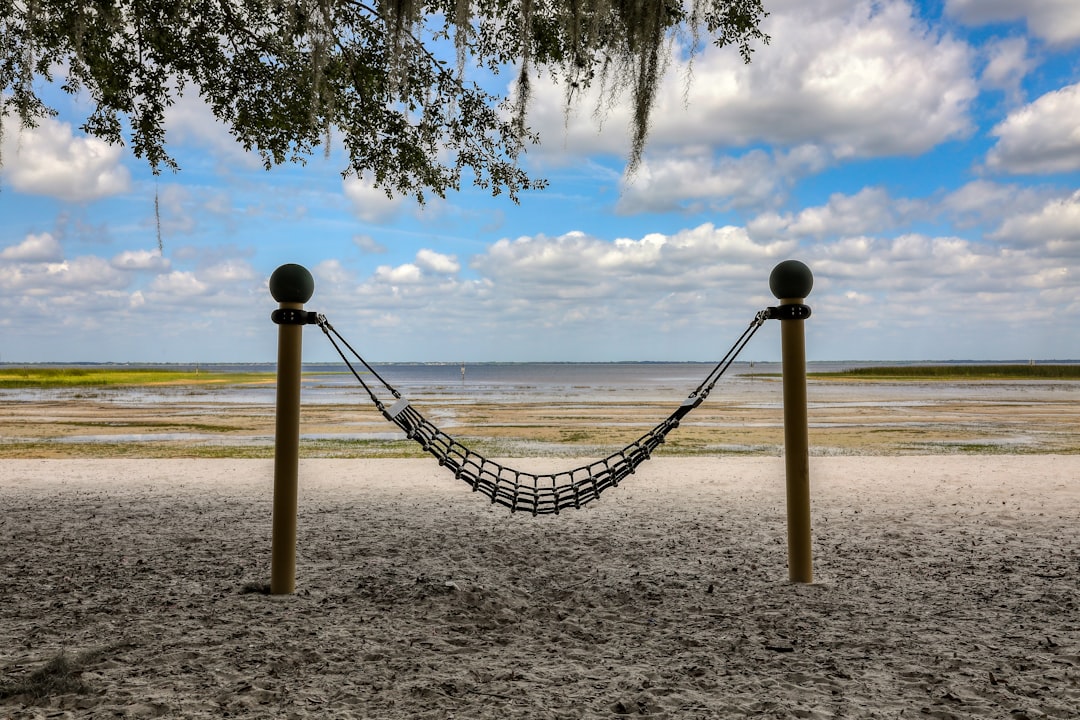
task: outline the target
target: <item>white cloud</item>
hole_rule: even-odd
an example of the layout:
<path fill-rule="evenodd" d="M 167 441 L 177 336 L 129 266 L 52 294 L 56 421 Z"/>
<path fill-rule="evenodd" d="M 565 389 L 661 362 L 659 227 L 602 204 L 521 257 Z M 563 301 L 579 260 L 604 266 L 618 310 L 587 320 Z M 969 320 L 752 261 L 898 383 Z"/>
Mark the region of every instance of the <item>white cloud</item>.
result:
<path fill-rule="evenodd" d="M 248 284 L 257 279 L 258 275 L 248 262 L 235 259 L 228 259 L 203 269 L 200 273 L 201 279 L 216 286 L 227 284 Z"/>
<path fill-rule="evenodd" d="M 767 291 L 767 280 L 759 270 L 794 247 L 790 241 L 754 243 L 741 228 L 704 225 L 669 235 L 652 234 L 636 239 L 602 240 L 576 231 L 556 238 L 541 236 L 500 240 L 469 260 L 477 279 L 433 272 L 416 262 L 377 268 L 370 276 L 353 278 L 336 262 L 332 268 L 318 267 L 320 301 L 339 316 L 362 323 L 370 352 L 374 357 L 410 359 L 481 358 L 485 359 L 542 358 L 603 358 L 613 353 L 626 358 L 656 358 L 672 350 L 663 336 L 697 322 L 703 328 L 727 324 L 733 315 L 739 325 L 750 321 L 756 304 Z M 687 352 L 709 354 L 710 341 Z M 660 333 L 643 344 L 642 334 Z M 573 340 L 575 334 L 585 331 L 588 339 Z M 408 327 L 407 339 L 400 334 L 399 327 Z M 346 331 L 345 321 L 334 324 Z"/>
<path fill-rule="evenodd" d="M 446 274 L 453 274 L 458 272 L 461 267 L 455 256 L 441 254 L 428 249 L 420 249 L 416 256 L 416 264 L 422 269 L 433 273 Z"/>
<path fill-rule="evenodd" d="M 171 265 L 169 259 L 164 257 L 158 251 L 138 250 L 129 250 L 120 253 L 113 257 L 110 263 L 112 267 L 123 270 L 150 271 L 156 272 L 169 270 Z"/>
<path fill-rule="evenodd" d="M 387 247 L 380 243 L 371 236 L 366 234 L 358 234 L 353 236 L 353 244 L 363 252 L 369 254 L 379 254 L 387 252 Z"/>
<path fill-rule="evenodd" d="M 695 60 L 689 92 L 684 85 L 685 67 L 673 67 L 658 92 L 648 149 L 650 155 L 689 145 L 728 147 L 767 142 L 789 147 L 807 144 L 823 146 L 837 157 L 866 157 L 923 153 L 944 141 L 967 136 L 973 128 L 967 111 L 978 90 L 972 75 L 972 51 L 968 46 L 947 36 L 939 37 L 914 16 L 910 4 L 897 0 L 882 2 L 848 0 L 830 3 L 782 3 L 772 7 L 764 28 L 772 37 L 772 45 L 755 54 L 753 63 L 744 66 L 735 51 L 710 48 Z M 600 134 L 586 109 L 595 103 L 597 90 L 567 122 L 563 114 L 562 90 L 538 80 L 529 121 L 547 141 L 542 153 L 623 153 L 627 151 L 628 101 L 613 109 Z"/>
<path fill-rule="evenodd" d="M 753 150 L 739 157 L 714 157 L 710 147 L 687 146 L 668 153 L 650 153 L 633 176 L 622 180 L 622 193 L 616 207 L 617 212 L 624 214 L 712 209 L 721 210 L 733 207 L 771 205 L 782 201 L 791 185 L 797 180 L 825 167 L 829 161 L 826 152 L 815 146 L 802 146 L 790 152 L 768 152 Z"/>
<path fill-rule="evenodd" d="M 913 15 L 911 6 L 904 2 L 871 3 L 858 1 L 840 15 L 818 19 L 818 8 L 810 4 L 776 21 L 773 43 L 794 43 L 798 49 L 794 57 L 787 53 L 770 54 L 777 64 L 772 67 L 750 65 L 750 71 L 770 96 L 747 119 L 766 130 L 743 129 L 771 140 L 793 137 L 810 142 L 827 142 L 838 156 L 871 156 L 921 153 L 946 140 L 966 135 L 971 127 L 966 110 L 977 92 L 971 77 L 970 48 L 948 37 L 937 37 Z M 793 73 L 791 79 L 777 78 L 779 72 Z M 753 102 L 754 88 L 749 88 L 747 102 Z M 787 93 L 795 92 L 794 108 Z"/>
<path fill-rule="evenodd" d="M 650 293 L 679 291 L 738 281 L 747 277 L 750 265 L 769 261 L 794 248 L 794 241 L 786 240 L 759 243 L 752 240 L 742 228 L 703 225 L 670 235 L 651 233 L 638 240 L 623 238 L 609 242 L 577 232 L 553 238 L 543 236 L 503 239 L 490 246 L 487 252 L 474 258 L 471 265 L 498 287 L 506 288 L 517 297 L 536 301 L 542 298 L 574 301 L 584 297 L 607 297 L 611 302 L 633 291 Z"/>
<path fill-rule="evenodd" d="M 82 256 L 69 261 L 65 261 L 47 266 L 47 274 L 58 285 L 77 288 L 81 290 L 93 289 L 122 288 L 127 285 L 128 279 L 116 273 L 104 259 L 94 256 Z"/>
<path fill-rule="evenodd" d="M 127 169 L 121 164 L 122 148 L 92 137 L 74 135 L 70 124 L 46 117 L 40 120 L 36 129 L 21 129 L 16 122 L 4 118 L 2 158 L 4 162 L 0 172 L 16 191 L 48 196 L 71 202 L 87 202 L 126 192 L 130 185 L 130 176 Z"/>
<path fill-rule="evenodd" d="M 417 252 L 414 261 L 396 266 L 385 265 L 377 266 L 372 281 L 390 286 L 419 285 L 433 277 L 457 274 L 461 267 L 456 257 L 438 253 L 429 249 L 422 249 Z M 337 270 L 339 275 L 342 269 L 339 264 L 332 268 L 324 268 L 325 274 L 330 275 L 332 270 Z M 395 287 L 389 291 L 396 294 L 401 290 Z"/>
<path fill-rule="evenodd" d="M 124 288 L 129 283 L 126 274 L 114 268 L 104 259 L 94 256 L 81 256 L 70 260 L 0 266 L 0 297 L 8 297 L 22 294 L 43 297 L 74 291 L 80 293 L 93 293 Z"/>
<path fill-rule="evenodd" d="M 355 216 L 366 222 L 373 223 L 382 223 L 393 219 L 398 213 L 402 204 L 402 199 L 398 197 L 388 198 L 383 190 L 366 181 L 351 176 L 343 180 L 343 188 L 345 195 L 352 204 L 352 210 Z"/>
<path fill-rule="evenodd" d="M 159 300 L 168 297 L 181 300 L 206 294 L 210 290 L 209 286 L 190 271 L 175 271 L 155 277 L 150 287 L 153 295 Z"/>
<path fill-rule="evenodd" d="M 1046 94 L 1029 104 L 1009 114 L 1006 119 L 994 127 L 991 134 L 997 137 L 998 141 L 988 154 L 986 163 L 989 168 L 1011 173 L 1026 174 L 1069 172 L 1080 169 L 1080 127 L 1075 120 L 1080 114 L 1080 84 L 1074 84 Z"/>
<path fill-rule="evenodd" d="M 29 234 L 21 243 L 0 250 L 0 260 L 27 263 L 52 263 L 61 261 L 63 257 L 63 250 L 58 240 L 51 233 L 46 232 L 38 234 Z"/>
<path fill-rule="evenodd" d="M 352 276 L 339 260 L 333 259 L 320 262 L 311 271 L 316 281 L 316 289 L 322 296 L 324 282 L 328 287 L 345 286 L 350 282 Z"/>
<path fill-rule="evenodd" d="M 419 283 L 423 278 L 423 274 L 420 268 L 416 264 L 408 263 L 396 267 L 390 266 L 379 266 L 375 272 L 375 279 L 379 281 L 393 284 L 412 283 Z"/>
<path fill-rule="evenodd" d="M 1029 55 L 1027 40 L 1021 36 L 990 41 L 985 47 L 984 52 L 987 59 L 981 78 L 984 86 L 1005 91 L 1014 100 L 1020 97 L 1020 86 L 1022 79 L 1037 65 Z"/>
<path fill-rule="evenodd" d="M 940 208 L 946 213 L 961 227 L 984 223 L 999 225 L 1004 219 L 1020 214 L 1029 213 L 1043 206 L 1046 199 L 1043 191 L 1011 184 L 1001 184 L 984 180 L 976 180 L 960 187 L 947 194 L 940 202 Z"/>
<path fill-rule="evenodd" d="M 51 346 L 51 359 L 80 361 L 96 359 L 186 361 L 209 349 L 211 359 L 228 358 L 239 360 L 259 356 L 262 343 L 272 348 L 272 333 L 267 336 L 263 322 L 254 322 L 255 314 L 264 322 L 266 315 L 252 312 L 254 295 L 264 304 L 271 301 L 258 277 L 242 260 L 225 260 L 199 271 L 171 270 L 169 261 L 144 251 L 123 251 L 108 259 L 88 255 L 53 263 L 0 263 L 0 301 L 25 323 L 26 346 Z"/>
<path fill-rule="evenodd" d="M 1036 211 L 1007 218 L 992 235 L 993 238 L 1012 242 L 1027 246 L 1048 247 L 1056 254 L 1062 254 L 1075 258 L 1080 257 L 1080 190 L 1068 197 L 1052 200 Z"/>
<path fill-rule="evenodd" d="M 883 188 L 864 188 L 853 196 L 834 192 L 826 205 L 807 208 L 795 214 L 780 215 L 773 213 L 767 213 L 751 221 L 747 227 L 755 237 L 778 237 L 784 235 L 821 239 L 832 237 L 848 237 L 871 233 L 882 233 L 892 229 L 921 210 L 924 204 L 915 201 L 891 198 Z"/>
<path fill-rule="evenodd" d="M 227 126 L 215 117 L 210 107 L 196 94 L 189 92 L 176 98 L 174 104 L 165 109 L 165 123 L 168 143 L 189 144 L 211 151 L 211 155 L 220 163 L 238 164 L 242 167 L 249 169 L 262 168 L 262 161 L 257 152 L 247 152 L 230 132 Z"/>
<path fill-rule="evenodd" d="M 943 322 L 941 308 L 968 308 L 979 293 L 993 292 L 1023 283 L 1024 279 L 1048 266 L 1047 261 L 1032 253 L 1021 253 L 954 237 L 936 237 L 909 233 L 890 238 L 861 238 L 842 241 L 834 245 L 815 246 L 808 254 L 808 261 L 816 276 L 822 278 L 821 289 L 824 293 L 850 291 L 888 301 L 890 306 L 904 311 L 893 316 L 902 323 L 906 318 L 921 316 Z M 1034 303 L 1022 301 L 1032 318 L 1036 317 Z"/>
<path fill-rule="evenodd" d="M 1074 0 L 1025 0 L 1021 2 L 1014 0 L 946 0 L 945 12 L 966 24 L 979 25 L 1020 20 L 1026 21 L 1029 31 L 1052 44 L 1069 44 L 1080 40 L 1080 8 Z"/>

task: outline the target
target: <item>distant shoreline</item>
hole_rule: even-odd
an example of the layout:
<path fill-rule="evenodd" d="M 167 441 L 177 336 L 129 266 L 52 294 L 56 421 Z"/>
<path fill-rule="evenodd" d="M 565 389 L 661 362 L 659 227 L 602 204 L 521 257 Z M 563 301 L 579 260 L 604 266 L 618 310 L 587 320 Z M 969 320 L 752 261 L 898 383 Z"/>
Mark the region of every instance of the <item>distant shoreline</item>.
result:
<path fill-rule="evenodd" d="M 1059 379 L 1080 380 L 1080 364 L 978 364 L 974 365 L 936 365 L 882 366 L 853 368 L 837 372 L 813 372 L 808 375 L 817 379 L 914 380 L 918 381 L 937 380 L 988 380 Z"/>
<path fill-rule="evenodd" d="M 0 370 L 27 368 L 71 368 L 192 370 L 233 372 L 240 368 L 265 368 L 264 372 L 273 372 L 277 361 L 189 361 L 167 362 L 139 361 L 0 361 Z M 490 360 L 372 360 L 373 365 L 382 367 L 459 366 L 594 366 L 631 365 L 709 365 L 717 363 L 717 359 L 676 360 Z M 874 360 L 844 359 L 834 360 L 808 359 L 808 367 L 831 365 L 855 367 L 987 366 L 1024 365 L 1046 366 L 1059 365 L 1067 366 L 1080 365 L 1080 358 L 1049 358 L 1043 359 L 1013 358 L 1000 360 L 974 359 L 922 360 Z M 341 360 L 305 360 L 303 365 L 306 370 L 317 372 L 319 368 L 345 367 Z M 735 361 L 732 368 L 743 368 L 761 365 L 780 365 L 779 360 L 762 360 L 749 358 Z"/>

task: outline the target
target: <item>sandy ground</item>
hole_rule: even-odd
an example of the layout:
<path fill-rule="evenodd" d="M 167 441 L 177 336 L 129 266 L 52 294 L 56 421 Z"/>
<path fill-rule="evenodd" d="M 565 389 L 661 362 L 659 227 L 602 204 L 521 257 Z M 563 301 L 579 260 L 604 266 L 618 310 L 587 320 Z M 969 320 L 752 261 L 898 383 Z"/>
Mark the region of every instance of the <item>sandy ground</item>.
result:
<path fill-rule="evenodd" d="M 812 459 L 816 583 L 787 583 L 782 460 L 775 458 L 656 458 L 591 507 L 550 517 L 512 516 L 469 492 L 429 460 L 303 460 L 296 595 L 275 597 L 249 591 L 269 580 L 272 463 L 262 460 L 0 460 L 0 718 L 130 717 L 237 718 L 733 718 L 1080 718 L 1080 456 L 1027 456 L 829 457 Z M 525 470 L 565 460 L 515 460 Z M 62 655 L 69 665 L 66 676 L 53 662 Z"/>

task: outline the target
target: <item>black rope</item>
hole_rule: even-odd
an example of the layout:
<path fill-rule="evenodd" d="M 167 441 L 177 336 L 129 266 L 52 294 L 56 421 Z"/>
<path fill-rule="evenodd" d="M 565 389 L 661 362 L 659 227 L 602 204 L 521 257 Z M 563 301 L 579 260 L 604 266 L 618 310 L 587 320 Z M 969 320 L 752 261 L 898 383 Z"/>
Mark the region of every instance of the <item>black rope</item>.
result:
<path fill-rule="evenodd" d="M 740 337 L 732 346 L 727 353 L 717 364 L 701 384 L 690 394 L 690 398 L 697 397 L 706 398 L 721 377 L 768 318 L 769 310 L 761 310 Z"/>
<path fill-rule="evenodd" d="M 319 315 L 317 323 L 341 357 L 352 374 L 362 385 L 380 410 L 384 410 L 381 402 L 349 361 L 338 345 L 334 338 L 335 336 L 364 366 L 370 372 L 383 384 L 384 388 L 391 392 L 395 399 L 401 399 L 401 394 L 382 377 L 347 341 L 329 322 L 324 315 Z"/>

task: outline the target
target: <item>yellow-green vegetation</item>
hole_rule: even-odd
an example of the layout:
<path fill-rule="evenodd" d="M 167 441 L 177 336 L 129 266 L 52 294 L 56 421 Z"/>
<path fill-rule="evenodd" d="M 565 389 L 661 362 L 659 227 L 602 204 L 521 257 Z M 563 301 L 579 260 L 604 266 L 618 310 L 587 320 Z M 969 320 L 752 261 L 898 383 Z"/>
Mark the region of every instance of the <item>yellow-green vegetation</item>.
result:
<path fill-rule="evenodd" d="M 171 370 L 148 368 L 115 368 L 18 367 L 14 368 L 0 368 L 0 389 L 27 388 L 97 387 L 112 386 L 243 384 L 272 382 L 276 376 L 272 373 L 232 373 Z"/>
<path fill-rule="evenodd" d="M 114 459 L 121 458 L 144 459 L 273 459 L 275 447 L 271 444 L 240 443 L 200 444 L 178 441 L 63 443 L 35 440 L 0 442 L 0 459 Z M 299 449 L 301 458 L 412 458 L 429 457 L 418 445 L 412 441 L 344 440 L 302 440 Z"/>
<path fill-rule="evenodd" d="M 877 366 L 856 368 L 835 372 L 821 372 L 807 373 L 810 377 L 827 379 L 908 380 L 924 381 L 929 380 L 987 380 L 1010 379 L 1057 379 L 1080 380 L 1080 364 L 1047 364 L 949 365 Z"/>

